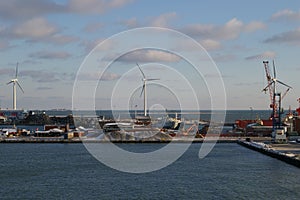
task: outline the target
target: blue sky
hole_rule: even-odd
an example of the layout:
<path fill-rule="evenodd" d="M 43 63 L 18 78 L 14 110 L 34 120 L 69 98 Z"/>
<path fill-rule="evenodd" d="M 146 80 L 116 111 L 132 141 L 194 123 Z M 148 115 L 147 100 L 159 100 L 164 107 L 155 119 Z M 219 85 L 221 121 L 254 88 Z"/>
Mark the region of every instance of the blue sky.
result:
<path fill-rule="evenodd" d="M 275 60 L 278 78 L 293 87 L 282 102 L 286 110 L 290 104 L 293 109 L 297 107 L 297 99 L 300 95 L 299 75 L 300 71 L 300 61 L 298 57 L 300 50 L 300 7 L 298 1 L 277 1 L 265 0 L 241 1 L 233 0 L 219 1 L 215 0 L 207 1 L 187 1 L 167 0 L 163 1 L 129 0 L 89 0 L 85 1 L 77 0 L 54 1 L 48 0 L 14 0 L 0 2 L 0 81 L 0 104 L 2 109 L 12 108 L 12 85 L 6 85 L 14 75 L 16 63 L 19 62 L 19 81 L 25 92 L 18 91 L 18 108 L 35 109 L 72 108 L 72 94 L 74 81 L 81 64 L 90 51 L 100 42 L 120 32 L 132 29 L 151 26 L 167 28 L 182 32 L 197 41 L 205 48 L 216 64 L 221 73 L 225 86 L 228 109 L 268 109 L 269 101 L 269 96 L 260 91 L 267 85 L 262 60 Z M 129 88 L 136 76 L 136 84 L 141 85 L 141 75 L 134 64 L 139 61 L 147 76 L 160 79 L 162 84 L 168 78 L 164 73 L 163 68 L 156 67 L 159 63 L 163 66 L 171 66 L 186 72 L 185 76 L 198 91 L 197 96 L 201 109 L 210 109 L 209 96 L 202 77 L 193 77 L 189 67 L 177 58 L 166 56 L 163 60 L 161 53 L 146 51 L 144 55 L 134 53 L 117 61 L 102 78 L 102 87 L 97 88 L 97 107 L 102 109 L 117 105 L 109 104 L 110 95 L 109 90 L 111 85 L 116 85 L 122 76 L 132 77 L 124 80 L 121 86 Z M 149 90 L 149 105 L 153 105 L 158 101 L 164 102 L 162 107 L 172 109 L 179 104 L 174 100 L 173 104 L 167 105 L 167 98 L 162 98 L 166 91 L 154 85 Z M 137 86 L 132 96 L 128 106 L 142 108 L 141 88 Z M 90 74 L 84 78 L 97 79 L 97 74 Z M 126 96 L 123 88 L 120 97 Z M 148 62 L 151 55 L 152 65 Z M 286 88 L 279 88 L 283 93 Z"/>

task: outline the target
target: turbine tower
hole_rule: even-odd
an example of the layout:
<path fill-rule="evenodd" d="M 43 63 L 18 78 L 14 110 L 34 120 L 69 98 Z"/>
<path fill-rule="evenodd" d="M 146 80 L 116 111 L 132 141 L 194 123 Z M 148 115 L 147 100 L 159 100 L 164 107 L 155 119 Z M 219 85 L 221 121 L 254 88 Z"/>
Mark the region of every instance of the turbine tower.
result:
<path fill-rule="evenodd" d="M 147 81 L 151 81 L 158 80 L 160 79 L 152 79 L 146 78 L 145 74 L 144 73 L 138 64 L 137 62 L 136 64 L 138 67 L 143 77 L 142 82 L 143 80 L 143 87 L 141 92 L 141 96 L 143 92 L 144 96 L 144 116 L 147 116 L 147 89 L 146 85 Z"/>
<path fill-rule="evenodd" d="M 17 62 L 16 69 L 15 78 L 13 79 L 11 79 L 11 81 L 7 83 L 7 85 L 12 83 L 13 85 L 13 110 L 16 110 L 17 108 L 17 89 L 16 85 L 18 85 L 18 86 L 24 94 L 24 91 L 18 81 L 18 64 Z"/>

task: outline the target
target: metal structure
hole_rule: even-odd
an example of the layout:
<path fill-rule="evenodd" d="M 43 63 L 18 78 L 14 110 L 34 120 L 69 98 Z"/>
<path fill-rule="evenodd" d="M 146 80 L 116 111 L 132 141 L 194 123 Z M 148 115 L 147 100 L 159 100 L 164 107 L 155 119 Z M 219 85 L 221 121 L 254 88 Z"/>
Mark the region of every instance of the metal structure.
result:
<path fill-rule="evenodd" d="M 264 66 L 268 83 L 268 85 L 262 90 L 265 92 L 269 90 L 270 100 L 271 100 L 270 107 L 271 109 L 272 107 L 272 113 L 271 117 L 273 122 L 273 133 L 276 133 L 276 130 L 281 129 L 281 104 L 282 100 L 286 95 L 289 90 L 293 88 L 292 87 L 288 85 L 277 79 L 276 74 L 276 70 L 274 60 L 273 63 L 273 72 L 274 76 L 272 78 L 271 76 L 269 67 L 268 63 L 270 63 L 267 61 L 263 61 Z M 281 92 L 277 92 L 276 85 L 278 83 L 288 88 L 287 89 L 282 96 Z"/>
<path fill-rule="evenodd" d="M 18 81 L 18 64 L 17 62 L 16 69 L 15 78 L 11 79 L 11 81 L 7 83 L 7 85 L 12 83 L 13 85 L 13 110 L 16 110 L 17 108 L 17 84 L 18 86 L 23 93 L 24 93 L 24 91 Z"/>
<path fill-rule="evenodd" d="M 137 62 L 136 64 L 138 67 L 143 77 L 142 82 L 143 80 L 143 89 L 142 87 L 141 95 L 144 94 L 144 116 L 147 116 L 147 89 L 146 85 L 147 81 L 151 81 L 158 80 L 160 79 L 154 79 L 146 78 L 145 74 L 144 73 L 138 64 Z"/>
<path fill-rule="evenodd" d="M 300 115 L 300 98 L 298 98 L 297 101 L 299 102 L 299 106 L 296 110 L 296 111 L 298 114 L 299 117 Z"/>

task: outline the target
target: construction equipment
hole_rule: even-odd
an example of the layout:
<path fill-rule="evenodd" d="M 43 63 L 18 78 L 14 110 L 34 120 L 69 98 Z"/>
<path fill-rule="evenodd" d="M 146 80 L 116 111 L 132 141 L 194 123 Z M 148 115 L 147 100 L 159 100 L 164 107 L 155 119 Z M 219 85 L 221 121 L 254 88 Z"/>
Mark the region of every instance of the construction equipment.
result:
<path fill-rule="evenodd" d="M 277 79 L 276 74 L 276 70 L 274 60 L 273 63 L 273 72 L 274 76 L 272 77 L 271 77 L 269 68 L 268 61 L 263 61 L 264 66 L 268 83 L 268 85 L 262 90 L 265 92 L 269 89 L 270 101 L 271 99 L 270 108 L 272 108 L 272 113 L 271 117 L 273 122 L 273 135 L 276 141 L 276 137 L 284 139 L 284 137 L 280 135 L 286 134 L 282 131 L 281 124 L 281 104 L 282 100 L 286 95 L 289 90 L 293 88 L 292 87 L 288 85 Z M 278 83 L 288 88 L 287 89 L 282 96 L 281 92 L 277 92 L 276 83 Z"/>

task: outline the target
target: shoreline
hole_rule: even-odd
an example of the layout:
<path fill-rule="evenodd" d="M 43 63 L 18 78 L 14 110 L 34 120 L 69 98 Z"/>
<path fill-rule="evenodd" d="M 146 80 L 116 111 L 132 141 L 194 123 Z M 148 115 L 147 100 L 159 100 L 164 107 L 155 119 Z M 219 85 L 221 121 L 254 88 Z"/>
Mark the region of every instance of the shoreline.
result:
<path fill-rule="evenodd" d="M 213 137 L 209 137 L 205 139 L 203 138 L 172 138 L 171 140 L 167 139 L 155 140 L 149 140 L 145 139 L 141 140 L 103 140 L 87 139 L 75 138 L 67 139 L 60 137 L 19 137 L 17 138 L 0 138 L 0 143 L 171 143 L 169 142 L 178 143 L 201 143 L 205 142 L 218 143 L 236 143 L 240 140 L 246 138 L 236 137 L 218 137 L 220 138 Z M 258 141 L 270 141 L 270 138 L 262 137 L 252 137 L 251 139 Z"/>

